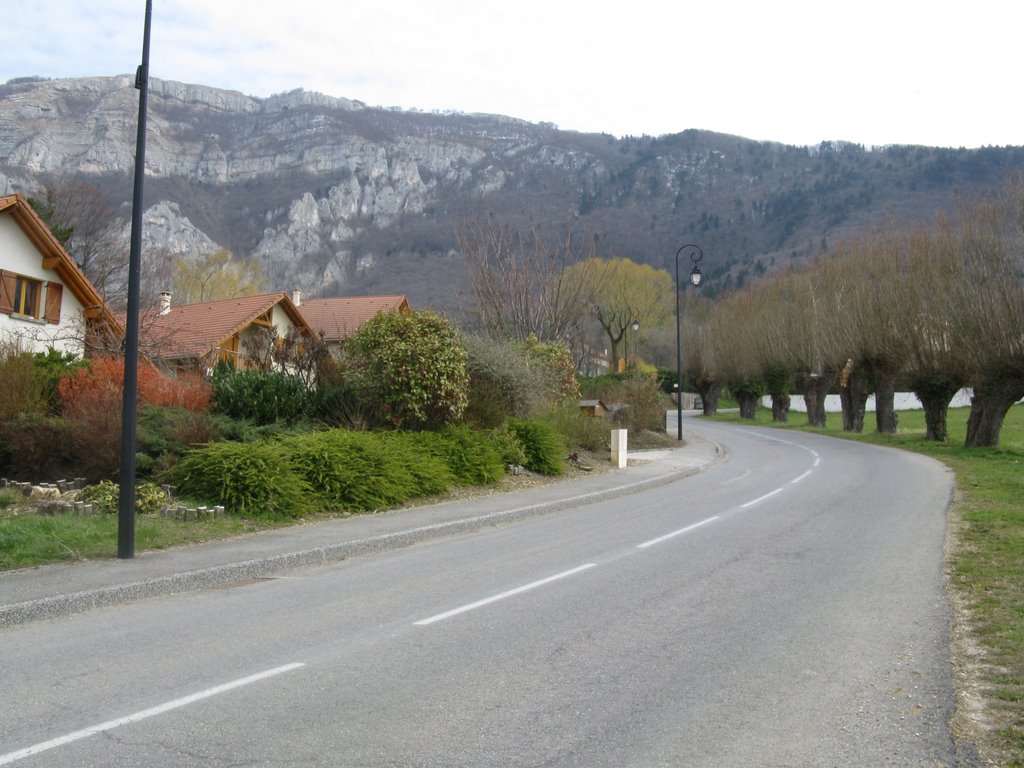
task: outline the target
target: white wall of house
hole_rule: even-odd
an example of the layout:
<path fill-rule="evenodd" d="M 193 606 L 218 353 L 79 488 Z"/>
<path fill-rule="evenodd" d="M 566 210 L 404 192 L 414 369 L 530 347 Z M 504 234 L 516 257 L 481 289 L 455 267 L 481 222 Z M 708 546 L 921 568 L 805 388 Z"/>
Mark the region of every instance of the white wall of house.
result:
<path fill-rule="evenodd" d="M 15 313 L 0 312 L 0 342 L 17 342 L 24 351 L 45 351 L 48 347 L 82 356 L 84 349 L 84 318 L 82 306 L 70 290 L 63 286 L 55 271 L 43 268 L 43 257 L 11 216 L 0 214 L 0 269 L 40 282 L 41 291 L 38 300 L 37 318 Z M 46 295 L 51 285 L 62 285 L 60 317 L 59 324 L 47 323 L 43 317 L 46 304 Z"/>

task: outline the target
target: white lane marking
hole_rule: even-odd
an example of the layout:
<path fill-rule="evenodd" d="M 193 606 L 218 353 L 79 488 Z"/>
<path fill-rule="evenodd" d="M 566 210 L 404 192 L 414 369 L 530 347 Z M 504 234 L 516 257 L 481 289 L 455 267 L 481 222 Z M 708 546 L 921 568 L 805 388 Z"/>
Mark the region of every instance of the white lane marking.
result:
<path fill-rule="evenodd" d="M 415 625 L 424 626 L 447 619 L 452 617 L 522 593 L 550 583 L 554 581 L 572 576 L 591 568 L 596 567 L 597 563 L 589 563 L 569 570 L 507 591 L 436 615 L 431 617 L 414 622 Z"/>
<path fill-rule="evenodd" d="M 724 485 L 733 483 L 739 481 L 753 473 L 751 469 L 745 470 L 738 476 L 729 480 L 722 481 L 719 485 Z"/>
<path fill-rule="evenodd" d="M 263 680 L 270 677 L 303 667 L 305 663 L 291 663 L 202 691 L 129 715 L 102 723 L 15 751 L 0 756 L 0 765 L 5 765 L 91 736 L 168 712 L 216 695 Z"/>
<path fill-rule="evenodd" d="M 796 484 L 798 483 L 807 477 L 812 474 L 812 470 L 808 470 L 798 477 L 794 479 L 789 481 L 789 484 Z"/>
<path fill-rule="evenodd" d="M 678 530 L 654 539 L 642 543 L 637 545 L 637 549 L 642 549 L 650 547 L 691 531 L 705 525 L 715 521 L 720 518 L 716 515 Z"/>
<path fill-rule="evenodd" d="M 784 489 L 780 487 L 753 500 L 741 505 L 741 508 L 748 508 L 781 492 Z"/>

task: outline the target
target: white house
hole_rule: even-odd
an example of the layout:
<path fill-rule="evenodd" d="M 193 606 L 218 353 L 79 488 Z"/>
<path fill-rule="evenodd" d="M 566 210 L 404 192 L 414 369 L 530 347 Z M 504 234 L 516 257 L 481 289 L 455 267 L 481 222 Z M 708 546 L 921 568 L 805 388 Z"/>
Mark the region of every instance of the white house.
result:
<path fill-rule="evenodd" d="M 22 195 L 0 196 L 0 343 L 10 344 L 23 351 L 43 351 L 50 348 L 84 357 L 101 336 L 123 336 L 123 330 L 91 283 Z"/>

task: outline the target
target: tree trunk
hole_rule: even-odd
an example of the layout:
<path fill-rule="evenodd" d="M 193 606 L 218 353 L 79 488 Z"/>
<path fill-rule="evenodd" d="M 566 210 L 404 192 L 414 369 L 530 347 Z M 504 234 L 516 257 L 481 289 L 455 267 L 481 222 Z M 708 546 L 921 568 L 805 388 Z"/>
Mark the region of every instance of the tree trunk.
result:
<path fill-rule="evenodd" d="M 773 421 L 777 423 L 787 423 L 788 419 L 791 402 L 791 396 L 787 393 L 774 393 L 772 396 L 772 411 Z"/>
<path fill-rule="evenodd" d="M 738 394 L 738 399 L 740 407 L 740 415 L 741 419 L 753 420 L 756 416 L 756 411 L 758 396 L 748 393 Z"/>
<path fill-rule="evenodd" d="M 926 440 L 944 442 L 948 439 L 947 418 L 949 404 L 961 387 L 961 383 L 943 376 L 915 381 L 913 385 L 913 392 L 923 404 L 926 427 Z"/>
<path fill-rule="evenodd" d="M 878 432 L 884 434 L 895 434 L 897 430 L 898 418 L 895 408 L 895 389 L 896 375 L 895 371 L 884 369 L 880 370 L 876 368 L 874 372 L 876 381 L 875 398 L 875 405 L 876 427 Z"/>
<path fill-rule="evenodd" d="M 708 416 L 712 416 L 717 415 L 718 407 L 718 400 L 722 390 L 722 383 L 711 380 L 699 380 L 695 386 L 702 399 L 702 405 L 703 415 Z"/>
<path fill-rule="evenodd" d="M 967 428 L 965 447 L 995 447 L 999 445 L 1001 426 L 1010 407 L 1024 396 L 1024 380 L 1016 378 L 993 378 L 984 380 L 975 386 Z"/>
<path fill-rule="evenodd" d="M 866 403 L 870 393 L 867 383 L 861 375 L 855 373 L 849 376 L 847 386 L 840 388 L 840 398 L 842 407 L 843 427 L 844 432 L 862 433 L 864 426 Z"/>
<path fill-rule="evenodd" d="M 825 399 L 831 383 L 831 377 L 827 375 L 809 377 L 804 378 L 803 393 L 807 410 L 808 425 L 821 428 L 826 427 L 826 420 Z"/>

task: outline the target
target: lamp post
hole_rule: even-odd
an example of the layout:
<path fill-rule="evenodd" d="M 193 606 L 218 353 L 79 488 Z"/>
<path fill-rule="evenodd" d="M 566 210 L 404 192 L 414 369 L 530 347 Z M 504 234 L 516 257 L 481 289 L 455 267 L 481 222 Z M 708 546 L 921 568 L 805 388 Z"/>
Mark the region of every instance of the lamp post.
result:
<path fill-rule="evenodd" d="M 677 357 L 677 439 L 682 442 L 682 398 L 683 394 L 682 379 L 680 293 L 679 259 L 682 254 L 689 249 L 690 260 L 694 263 L 689 276 L 690 283 L 696 288 L 701 284 L 702 276 L 698 263 L 703 257 L 702 249 L 698 245 L 690 243 L 682 246 L 677 250 L 675 257 L 676 305 L 676 335 Z"/>
<path fill-rule="evenodd" d="M 638 365 L 638 333 L 640 328 L 640 324 L 639 320 L 635 320 L 630 324 L 634 335 L 633 334 L 632 350 L 633 354 L 632 369 L 635 371 Z"/>

